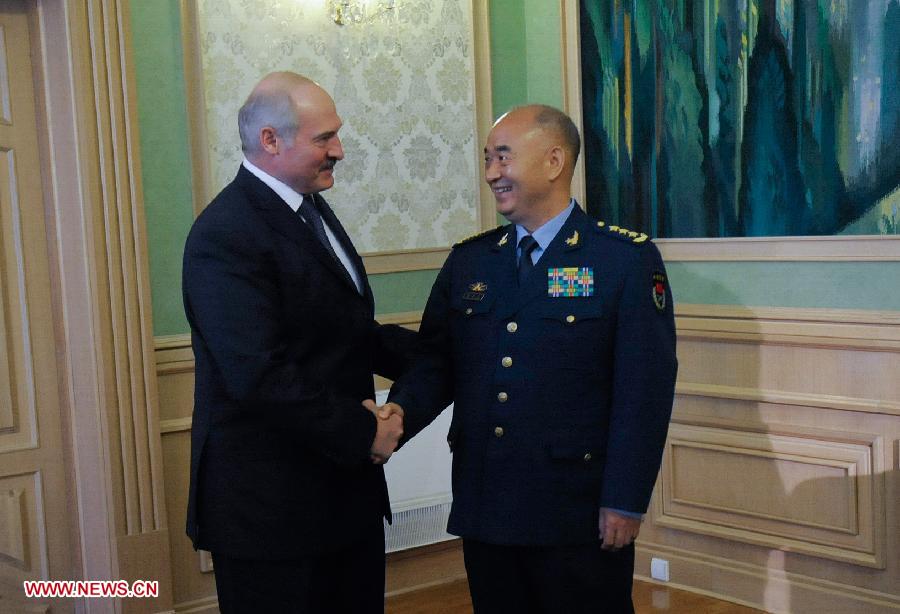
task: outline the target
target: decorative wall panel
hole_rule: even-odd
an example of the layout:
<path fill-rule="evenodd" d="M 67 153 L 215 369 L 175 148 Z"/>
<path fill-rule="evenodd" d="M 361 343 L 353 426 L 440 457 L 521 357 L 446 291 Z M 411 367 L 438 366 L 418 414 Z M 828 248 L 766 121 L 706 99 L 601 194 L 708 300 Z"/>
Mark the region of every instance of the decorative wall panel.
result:
<path fill-rule="evenodd" d="M 398 0 L 392 9 L 361 23 L 338 26 L 330 17 L 325 2 L 250 3 L 239 0 L 205 0 L 199 4 L 197 27 L 202 63 L 211 192 L 215 193 L 232 179 L 242 158 L 237 129 L 237 111 L 259 78 L 272 70 L 291 70 L 311 77 L 332 94 L 344 123 L 341 133 L 346 159 L 336 167 L 336 184 L 326 195 L 361 252 L 432 248 L 447 245 L 478 230 L 478 150 L 474 97 L 473 20 L 471 1 L 459 0 Z"/>
<path fill-rule="evenodd" d="M 676 424 L 671 426 L 660 483 L 662 492 L 655 521 L 661 526 L 670 527 L 875 567 L 882 567 L 883 553 L 876 548 L 876 535 L 884 516 L 882 483 L 875 477 L 885 469 L 880 462 L 882 443 L 879 438 L 856 435 L 857 441 L 847 441 L 853 435 L 844 433 L 789 436 Z"/>
<path fill-rule="evenodd" d="M 26 528 L 26 522 L 24 510 L 24 491 L 20 488 L 0 492 L 0 555 L 16 566 L 27 567 L 26 548 L 27 537 Z"/>
<path fill-rule="evenodd" d="M 30 333 L 25 286 L 25 275 L 21 215 L 21 199 L 17 182 L 17 174 L 15 150 L 4 148 L 0 143 L 0 452 L 36 446 L 36 426 Z"/>
<path fill-rule="evenodd" d="M 23 578 L 40 577 L 46 570 L 47 560 L 43 545 L 45 541 L 45 529 L 42 511 L 41 485 L 40 472 L 34 473 L 0 476 L 0 560 L 8 571 L 10 567 L 16 570 L 14 574 Z"/>

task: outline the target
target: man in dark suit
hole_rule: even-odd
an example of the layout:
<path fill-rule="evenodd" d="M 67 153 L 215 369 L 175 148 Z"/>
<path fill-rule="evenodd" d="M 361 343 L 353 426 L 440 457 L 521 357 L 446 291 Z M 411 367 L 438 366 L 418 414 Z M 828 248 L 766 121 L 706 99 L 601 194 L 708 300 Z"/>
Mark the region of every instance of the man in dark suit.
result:
<path fill-rule="evenodd" d="M 659 252 L 646 235 L 589 219 L 570 196 L 570 186 L 580 145 L 578 130 L 565 114 L 548 106 L 517 107 L 495 123 L 485 148 L 485 176 L 495 196 L 497 208 L 511 223 L 457 244 L 438 275 L 424 313 L 419 335 L 425 351 L 417 365 L 396 383 L 381 416 L 405 409 L 405 437 L 410 437 L 427 425 L 450 401 L 456 402 L 448 439 L 453 455 L 453 505 L 447 531 L 462 537 L 472 600 L 477 613 L 630 612 L 635 540 L 657 476 L 673 401 L 676 364 L 672 298 Z"/>
<path fill-rule="evenodd" d="M 391 514 L 381 465 L 391 455 L 402 432 L 400 416 L 380 421 L 360 403 L 373 397 L 373 371 L 394 379 L 402 370 L 413 333 L 374 322 L 373 298 L 362 261 L 340 223 L 319 193 L 333 186 L 333 169 L 344 154 L 338 134 L 341 124 L 331 97 L 314 82 L 293 73 L 272 73 L 257 85 L 239 112 L 239 126 L 245 158 L 235 178 L 196 219 L 185 245 L 183 294 L 196 363 L 190 485 L 187 530 L 195 546 L 212 552 L 221 612 L 383 612 L 384 544 L 382 519 Z"/>

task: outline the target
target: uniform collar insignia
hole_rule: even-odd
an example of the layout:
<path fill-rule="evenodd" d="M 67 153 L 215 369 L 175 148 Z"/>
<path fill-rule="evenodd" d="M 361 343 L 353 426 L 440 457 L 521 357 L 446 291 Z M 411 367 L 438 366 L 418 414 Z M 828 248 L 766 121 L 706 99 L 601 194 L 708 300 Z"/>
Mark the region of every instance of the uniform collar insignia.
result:
<path fill-rule="evenodd" d="M 501 247 L 504 245 L 508 242 L 509 232 L 506 232 L 498 242 L 496 246 Z"/>
<path fill-rule="evenodd" d="M 572 236 L 566 239 L 565 242 L 568 246 L 576 246 L 579 241 L 579 234 L 577 230 L 575 230 Z"/>

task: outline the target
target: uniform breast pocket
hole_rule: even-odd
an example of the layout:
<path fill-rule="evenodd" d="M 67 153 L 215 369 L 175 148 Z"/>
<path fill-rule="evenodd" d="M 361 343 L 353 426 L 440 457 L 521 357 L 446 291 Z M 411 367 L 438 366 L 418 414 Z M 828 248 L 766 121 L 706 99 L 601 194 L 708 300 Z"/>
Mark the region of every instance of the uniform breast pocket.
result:
<path fill-rule="evenodd" d="M 548 355 L 558 359 L 557 364 L 570 368 L 589 368 L 591 360 L 596 360 L 608 336 L 608 319 L 604 315 L 602 303 L 598 297 L 589 298 L 549 298 L 540 306 L 539 313 L 541 324 L 541 347 Z"/>
<path fill-rule="evenodd" d="M 481 295 L 478 300 L 459 297 L 451 301 L 450 317 L 453 342 L 458 356 L 470 354 L 479 355 L 484 354 L 484 341 L 490 336 L 493 319 L 492 309 L 494 301 L 493 295 Z"/>

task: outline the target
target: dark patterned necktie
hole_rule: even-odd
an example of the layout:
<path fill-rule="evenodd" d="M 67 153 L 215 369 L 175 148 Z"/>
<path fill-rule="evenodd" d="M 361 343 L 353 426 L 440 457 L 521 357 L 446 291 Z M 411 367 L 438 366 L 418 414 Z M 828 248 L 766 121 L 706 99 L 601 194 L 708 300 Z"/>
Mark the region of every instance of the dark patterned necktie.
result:
<path fill-rule="evenodd" d="M 520 286 L 523 285 L 528 275 L 534 267 L 531 257 L 531 253 L 538 245 L 532 235 L 524 235 L 519 242 L 519 246 L 521 253 L 518 265 L 518 282 Z"/>
<path fill-rule="evenodd" d="M 327 236 L 321 214 L 313 201 L 313 197 L 309 195 L 304 195 L 300 206 L 299 211 L 305 221 L 312 229 L 319 240 L 328 252 L 340 263 L 340 260 Z"/>
<path fill-rule="evenodd" d="M 336 253 L 333 246 L 327 236 L 320 210 L 314 200 L 314 196 L 310 195 L 304 195 L 299 211 L 305 221 L 312 229 L 317 237 L 324 247 L 333 258 L 346 279 L 359 291 L 359 288 L 348 270 L 340 258 Z"/>

